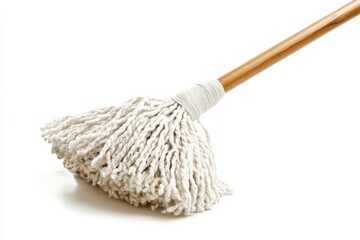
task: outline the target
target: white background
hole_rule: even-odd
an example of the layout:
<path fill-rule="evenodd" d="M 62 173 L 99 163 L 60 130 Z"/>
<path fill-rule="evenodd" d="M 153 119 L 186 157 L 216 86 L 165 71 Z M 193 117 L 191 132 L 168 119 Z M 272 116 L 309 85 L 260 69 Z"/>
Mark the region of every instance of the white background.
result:
<path fill-rule="evenodd" d="M 289 1 L 281 0 L 235 1 L 96 1 L 92 0 L 32 1 L 9 0 L 1 2 L 1 148 L 0 239 L 194 239 L 360 239 L 360 73 L 359 69 L 360 17 L 349 22 L 232 91 L 214 108 L 200 119 L 211 134 L 219 176 L 233 187 L 234 195 L 225 197 L 210 211 L 188 217 L 165 216 L 145 208 L 135 208 L 126 203 L 108 198 L 102 191 L 74 179 L 50 151 L 50 146 L 39 137 L 42 124 L 62 115 L 74 114 L 100 107 L 119 104 L 137 95 L 168 98 L 177 92 L 198 82 L 218 77 L 269 47 L 346 3 L 346 0 Z"/>

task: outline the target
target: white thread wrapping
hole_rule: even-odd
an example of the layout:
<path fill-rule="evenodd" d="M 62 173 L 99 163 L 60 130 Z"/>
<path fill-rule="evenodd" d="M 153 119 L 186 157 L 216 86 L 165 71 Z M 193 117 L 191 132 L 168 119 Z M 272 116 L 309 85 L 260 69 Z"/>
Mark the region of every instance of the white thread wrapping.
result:
<path fill-rule="evenodd" d="M 225 93 L 224 89 L 221 83 L 217 80 L 211 80 L 206 82 L 200 83 L 191 88 L 178 93 L 172 99 L 184 107 L 190 115 L 194 121 L 198 119 L 201 115 L 212 107 L 224 97 Z"/>

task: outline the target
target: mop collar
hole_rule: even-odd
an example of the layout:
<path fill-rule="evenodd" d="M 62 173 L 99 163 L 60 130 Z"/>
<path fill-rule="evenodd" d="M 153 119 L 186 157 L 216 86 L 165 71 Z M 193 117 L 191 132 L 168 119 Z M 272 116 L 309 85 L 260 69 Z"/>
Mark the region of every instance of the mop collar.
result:
<path fill-rule="evenodd" d="M 224 97 L 225 93 L 224 89 L 221 83 L 217 80 L 211 80 L 206 82 L 200 83 L 191 88 L 178 93 L 172 99 L 183 107 L 184 107 L 194 121 L 198 119 L 201 115 L 212 107 Z"/>

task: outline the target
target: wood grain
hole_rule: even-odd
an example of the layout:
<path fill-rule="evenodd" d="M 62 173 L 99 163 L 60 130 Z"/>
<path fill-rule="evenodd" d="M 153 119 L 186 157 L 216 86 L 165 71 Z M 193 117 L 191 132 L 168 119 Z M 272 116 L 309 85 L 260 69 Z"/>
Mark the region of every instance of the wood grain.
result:
<path fill-rule="evenodd" d="M 252 77 L 294 52 L 323 35 L 342 24 L 354 17 L 360 14 L 360 0 L 355 0 L 321 19 L 304 29 L 276 45 L 260 54 L 242 65 L 219 78 L 218 78 L 225 90 L 227 92 Z"/>

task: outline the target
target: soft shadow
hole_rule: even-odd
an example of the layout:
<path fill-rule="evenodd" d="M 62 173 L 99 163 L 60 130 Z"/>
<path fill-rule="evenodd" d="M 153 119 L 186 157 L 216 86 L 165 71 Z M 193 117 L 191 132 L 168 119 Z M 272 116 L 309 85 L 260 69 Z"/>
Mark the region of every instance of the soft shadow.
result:
<path fill-rule="evenodd" d="M 109 197 L 100 187 L 91 185 L 80 178 L 76 177 L 75 178 L 77 185 L 75 188 L 70 191 L 65 189 L 63 192 L 64 202 L 71 205 L 76 207 L 85 208 L 91 211 L 99 211 L 110 214 L 127 215 L 138 215 L 156 218 L 169 220 L 170 219 L 181 219 L 185 217 L 183 215 L 175 217 L 174 215 L 170 214 L 162 214 L 160 209 L 153 211 L 149 207 L 143 206 L 137 207 L 133 206 L 126 202 L 121 200 Z"/>

